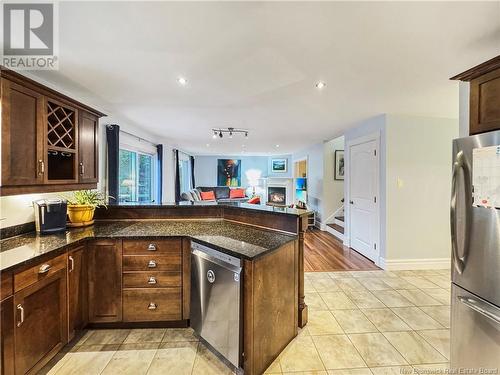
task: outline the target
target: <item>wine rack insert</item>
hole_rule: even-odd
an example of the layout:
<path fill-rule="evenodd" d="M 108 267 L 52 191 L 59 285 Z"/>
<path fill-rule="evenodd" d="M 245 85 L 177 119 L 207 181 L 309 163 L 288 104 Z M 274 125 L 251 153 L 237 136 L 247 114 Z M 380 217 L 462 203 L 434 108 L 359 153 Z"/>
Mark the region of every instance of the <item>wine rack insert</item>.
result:
<path fill-rule="evenodd" d="M 76 146 L 75 136 L 76 134 L 76 111 L 67 107 L 65 107 L 51 101 L 47 101 L 47 140 L 49 148 L 51 147 L 70 150 L 75 150 Z"/>

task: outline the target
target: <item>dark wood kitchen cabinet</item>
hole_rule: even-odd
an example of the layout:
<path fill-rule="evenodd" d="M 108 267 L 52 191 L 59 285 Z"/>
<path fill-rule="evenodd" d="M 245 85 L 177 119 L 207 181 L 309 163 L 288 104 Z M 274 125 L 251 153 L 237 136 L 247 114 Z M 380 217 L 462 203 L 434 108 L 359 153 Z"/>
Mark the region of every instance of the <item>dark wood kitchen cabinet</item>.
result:
<path fill-rule="evenodd" d="M 87 297 L 88 298 L 86 257 L 85 246 L 81 246 L 69 251 L 67 258 L 68 282 L 68 342 L 75 336 L 76 331 L 81 330 L 86 326 L 88 319 Z"/>
<path fill-rule="evenodd" d="M 2 175 L 0 191 L 2 196 L 31 193 L 41 193 L 96 188 L 98 180 L 98 121 L 104 114 L 60 93 L 23 76 L 0 66 L 1 74 L 1 82 L 2 160 Z"/>
<path fill-rule="evenodd" d="M 98 183 L 98 151 L 99 121 L 98 117 L 86 111 L 82 110 L 79 113 L 79 135 L 78 139 L 79 145 L 79 183 Z"/>
<path fill-rule="evenodd" d="M 14 374 L 14 313 L 13 280 L 11 272 L 1 272 L 0 277 L 1 281 L 0 286 L 0 355 L 0 375 L 7 375 Z"/>
<path fill-rule="evenodd" d="M 14 297 L 11 296 L 0 302 L 0 320 L 1 318 L 0 327 L 1 325 L 0 336 L 1 357 L 0 364 L 0 375 L 9 375 L 14 374 L 14 307 L 13 303 Z"/>
<path fill-rule="evenodd" d="M 15 374 L 36 374 L 67 342 L 66 267 L 51 273 L 46 272 L 46 276 L 40 276 L 37 281 L 18 291 L 14 295 L 14 336 Z"/>
<path fill-rule="evenodd" d="M 469 103 L 469 134 L 473 135 L 495 130 L 500 130 L 500 56 L 498 56 L 466 71 L 450 79 L 470 82 Z"/>
<path fill-rule="evenodd" d="M 89 321 L 91 323 L 99 323 L 120 322 L 122 319 L 122 240 L 94 240 L 87 243 L 88 257 L 88 289 Z"/>
<path fill-rule="evenodd" d="M 31 89 L 5 79 L 1 79 L 1 87 L 2 157 L 2 186 L 29 186 L 43 184 L 45 167 L 44 163 L 43 130 L 44 96 Z"/>

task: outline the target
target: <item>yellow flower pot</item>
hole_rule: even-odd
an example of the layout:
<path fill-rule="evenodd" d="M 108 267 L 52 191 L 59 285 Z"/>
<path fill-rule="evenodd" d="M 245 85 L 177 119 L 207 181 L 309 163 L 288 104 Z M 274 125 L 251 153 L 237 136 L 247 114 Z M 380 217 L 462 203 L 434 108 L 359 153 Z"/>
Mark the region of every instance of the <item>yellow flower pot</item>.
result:
<path fill-rule="evenodd" d="M 69 221 L 73 224 L 86 225 L 83 223 L 87 223 L 91 224 L 93 220 L 95 209 L 95 207 L 90 205 L 68 205 L 67 210 Z"/>

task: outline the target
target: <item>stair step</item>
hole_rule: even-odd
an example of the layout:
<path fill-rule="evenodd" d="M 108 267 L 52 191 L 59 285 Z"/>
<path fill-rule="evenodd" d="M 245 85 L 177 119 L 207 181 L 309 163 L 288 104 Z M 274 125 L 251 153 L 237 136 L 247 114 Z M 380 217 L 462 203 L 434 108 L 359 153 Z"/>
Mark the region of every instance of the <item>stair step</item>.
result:
<path fill-rule="evenodd" d="M 327 226 L 328 226 L 340 233 L 344 234 L 344 227 L 341 226 L 337 224 L 327 224 Z"/>

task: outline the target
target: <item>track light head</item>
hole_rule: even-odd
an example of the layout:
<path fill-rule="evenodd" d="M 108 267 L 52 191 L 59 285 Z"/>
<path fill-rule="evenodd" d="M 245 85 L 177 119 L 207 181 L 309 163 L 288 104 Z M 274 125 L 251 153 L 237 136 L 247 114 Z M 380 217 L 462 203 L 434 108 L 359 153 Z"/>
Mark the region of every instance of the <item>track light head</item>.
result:
<path fill-rule="evenodd" d="M 222 131 L 219 131 L 219 137 L 222 138 L 223 138 L 223 134 Z"/>

